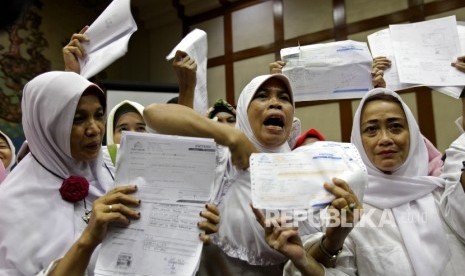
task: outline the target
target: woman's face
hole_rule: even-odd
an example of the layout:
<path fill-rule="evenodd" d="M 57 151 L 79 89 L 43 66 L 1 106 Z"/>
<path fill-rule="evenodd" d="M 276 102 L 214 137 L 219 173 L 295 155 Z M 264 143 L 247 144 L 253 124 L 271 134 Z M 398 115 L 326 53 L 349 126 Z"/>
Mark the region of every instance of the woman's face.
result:
<path fill-rule="evenodd" d="M 262 84 L 253 97 L 253 98 L 248 107 L 248 118 L 253 132 L 255 136 L 262 145 L 268 147 L 274 147 L 279 146 L 286 142 L 291 130 L 292 126 L 293 115 L 294 109 L 289 92 L 285 84 L 280 79 L 272 78 Z"/>
<path fill-rule="evenodd" d="M 235 127 L 236 121 L 236 117 L 233 115 L 227 112 L 219 112 L 214 116 L 218 118 L 218 122 L 226 124 L 230 126 Z"/>
<path fill-rule="evenodd" d="M 120 143 L 122 131 L 145 132 L 146 132 L 146 124 L 142 117 L 139 113 L 133 112 L 128 112 L 126 113 L 125 113 L 119 117 L 115 127 L 114 133 L 114 137 L 113 139 L 115 144 L 119 144 Z"/>
<path fill-rule="evenodd" d="M 105 112 L 96 95 L 87 95 L 81 97 L 78 104 L 74 117 L 70 140 L 71 144 L 71 154 L 74 159 L 78 161 L 90 161 L 96 159 L 101 149 L 101 145 L 104 133 L 105 121 Z"/>
<path fill-rule="evenodd" d="M 4 168 L 7 168 L 10 164 L 12 160 L 12 152 L 8 143 L 6 139 L 1 135 L 0 136 L 0 158 L 3 164 Z"/>
<path fill-rule="evenodd" d="M 362 111 L 361 118 L 361 136 L 364 149 L 370 161 L 380 170 L 386 173 L 392 172 L 398 168 L 404 163 L 408 156 L 410 143 L 410 137 L 407 119 L 403 110 L 399 104 L 394 102 L 383 100 L 376 100 L 366 103 Z"/>

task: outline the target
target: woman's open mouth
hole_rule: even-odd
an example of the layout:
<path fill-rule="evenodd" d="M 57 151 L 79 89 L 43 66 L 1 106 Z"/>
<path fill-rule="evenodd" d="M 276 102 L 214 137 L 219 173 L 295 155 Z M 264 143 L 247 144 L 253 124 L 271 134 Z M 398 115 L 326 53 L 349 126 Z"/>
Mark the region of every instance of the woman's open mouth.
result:
<path fill-rule="evenodd" d="M 267 117 L 263 123 L 265 126 L 270 127 L 275 127 L 281 129 L 283 129 L 285 124 L 284 123 L 284 118 L 282 115 L 274 114 L 272 116 L 271 114 L 268 118 Z"/>

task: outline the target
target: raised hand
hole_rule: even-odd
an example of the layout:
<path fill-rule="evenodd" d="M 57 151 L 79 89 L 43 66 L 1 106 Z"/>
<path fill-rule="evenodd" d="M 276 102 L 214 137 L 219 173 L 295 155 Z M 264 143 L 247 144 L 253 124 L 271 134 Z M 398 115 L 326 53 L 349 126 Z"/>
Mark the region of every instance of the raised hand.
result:
<path fill-rule="evenodd" d="M 269 64 L 270 75 L 271 74 L 278 74 L 282 73 L 282 68 L 285 66 L 286 62 L 278 60 L 278 61 L 273 62 Z"/>
<path fill-rule="evenodd" d="M 85 43 L 89 42 L 88 37 L 84 34 L 90 26 L 86 26 L 78 33 L 73 34 L 71 38 L 69 43 L 62 49 L 64 63 L 65 67 L 65 71 L 71 71 L 80 74 L 80 68 L 79 59 L 85 59 L 86 53 L 81 43 Z"/>

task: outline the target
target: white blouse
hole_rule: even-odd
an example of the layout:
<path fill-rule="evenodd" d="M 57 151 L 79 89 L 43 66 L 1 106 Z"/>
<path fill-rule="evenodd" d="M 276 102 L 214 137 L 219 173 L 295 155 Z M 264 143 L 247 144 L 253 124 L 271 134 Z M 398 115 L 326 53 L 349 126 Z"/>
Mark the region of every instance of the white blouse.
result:
<path fill-rule="evenodd" d="M 364 203 L 364 215 L 361 220 L 351 232 L 344 243 L 343 249 L 337 260 L 336 268 L 325 268 L 326 272 L 325 275 L 398 275 L 406 276 L 415 275 L 414 271 L 399 230 L 398 226 L 390 209 L 382 210 Z M 448 276 L 459 275 L 463 275 L 465 268 L 465 246 L 460 241 L 444 220 L 440 220 L 445 232 L 449 247 L 451 251 L 451 257 L 444 270 L 441 275 Z M 296 276 L 301 274 L 291 262 L 286 263 L 284 275 L 292 275 Z M 304 243 L 304 247 L 307 248 L 318 242 L 322 234 L 321 233 L 307 237 Z M 436 205 L 439 209 L 439 204 L 443 191 L 442 189 L 436 189 L 433 193 Z M 423 220 L 426 217 L 410 218 Z"/>

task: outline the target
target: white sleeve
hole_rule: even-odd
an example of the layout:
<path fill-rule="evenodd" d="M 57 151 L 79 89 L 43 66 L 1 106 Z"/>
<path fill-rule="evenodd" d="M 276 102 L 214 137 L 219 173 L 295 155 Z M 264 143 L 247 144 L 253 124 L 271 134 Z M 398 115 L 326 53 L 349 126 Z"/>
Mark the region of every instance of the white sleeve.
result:
<path fill-rule="evenodd" d="M 345 240 L 342 250 L 337 259 L 335 268 L 325 268 L 325 275 L 333 275 L 337 276 L 348 275 L 353 276 L 357 275 L 358 268 L 357 268 L 355 252 L 355 246 L 352 240 L 349 235 Z"/>
<path fill-rule="evenodd" d="M 0 272 L 0 276 L 22 276 L 24 271 L 22 272 L 16 268 L 10 265 L 0 264 L 1 265 Z M 61 258 L 56 260 L 55 260 L 46 268 L 35 274 L 35 276 L 46 276 L 50 274 L 52 270 L 56 267 Z"/>
<path fill-rule="evenodd" d="M 460 181 L 461 175 L 462 161 L 465 161 L 465 134 L 463 134 L 454 141 L 446 151 L 446 157 L 444 165 L 444 169 L 441 177 L 445 179 L 445 189 L 441 197 L 439 206 L 444 219 L 449 226 L 456 234 L 461 241 L 465 243 L 465 228 L 462 226 L 465 225 L 465 212 L 463 212 L 463 205 L 465 202 L 465 193 Z"/>
<path fill-rule="evenodd" d="M 57 259 L 52 262 L 48 267 L 40 272 L 35 276 L 46 276 L 50 274 L 59 262 L 61 259 L 62 258 L 58 259 Z"/>
<path fill-rule="evenodd" d="M 39 273 L 35 274 L 35 276 L 47 276 L 54 270 L 56 266 L 59 262 L 62 259 L 60 258 L 55 260 L 51 263 L 50 263 L 48 267 L 40 271 Z"/>
<path fill-rule="evenodd" d="M 48 276 L 53 270 L 54 269 L 61 259 L 61 258 L 53 261 L 48 267 L 37 274 L 34 276 Z M 86 269 L 86 271 L 84 275 L 85 276 L 89 275 L 88 274 Z"/>
<path fill-rule="evenodd" d="M 214 183 L 210 197 L 211 201 L 212 202 L 218 205 L 226 193 L 229 188 L 229 183 L 228 179 L 233 172 L 234 168 L 230 160 L 231 153 L 227 147 L 217 144 L 216 151 L 216 162 Z"/>

